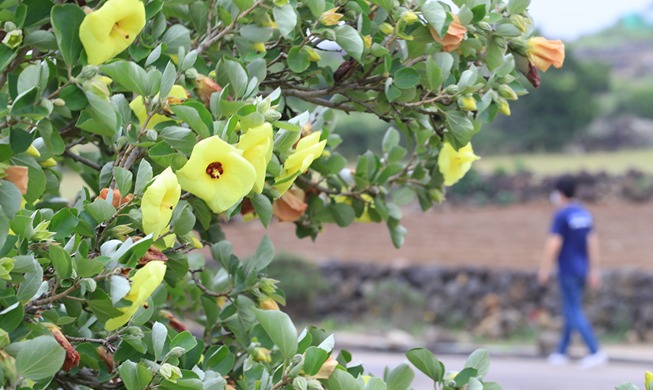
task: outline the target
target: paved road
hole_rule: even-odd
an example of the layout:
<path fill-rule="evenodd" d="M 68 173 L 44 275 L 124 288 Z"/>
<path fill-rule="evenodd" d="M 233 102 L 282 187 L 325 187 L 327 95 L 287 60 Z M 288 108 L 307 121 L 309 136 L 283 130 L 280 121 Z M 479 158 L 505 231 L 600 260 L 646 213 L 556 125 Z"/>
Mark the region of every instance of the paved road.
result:
<path fill-rule="evenodd" d="M 582 369 L 574 365 L 559 367 L 548 366 L 543 360 L 496 357 L 491 360 L 490 372 L 486 379 L 500 384 L 504 390 L 609 390 L 622 383 L 628 381 L 634 382 L 642 389 L 645 370 L 652 370 L 653 366 L 643 364 L 627 363 L 609 363 L 608 365 L 591 369 Z M 355 361 L 363 361 L 366 369 L 377 376 L 382 376 L 385 365 L 393 367 L 405 361 L 404 355 L 399 354 L 368 352 L 354 352 Z M 439 356 L 448 370 L 460 370 L 463 366 L 465 358 L 461 356 Z M 426 377 L 418 372 L 413 383 L 414 390 L 433 390 L 432 382 Z"/>

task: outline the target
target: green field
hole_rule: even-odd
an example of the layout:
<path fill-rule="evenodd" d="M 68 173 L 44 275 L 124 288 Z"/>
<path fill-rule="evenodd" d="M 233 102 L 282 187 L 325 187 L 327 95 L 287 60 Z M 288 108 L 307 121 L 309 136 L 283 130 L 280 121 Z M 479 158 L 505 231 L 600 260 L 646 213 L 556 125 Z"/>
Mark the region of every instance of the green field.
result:
<path fill-rule="evenodd" d="M 553 175 L 586 171 L 595 173 L 604 171 L 613 174 L 623 173 L 633 168 L 653 175 L 653 149 L 645 149 L 643 150 L 625 150 L 614 152 L 608 152 L 581 154 L 529 154 L 493 156 L 484 157 L 475 164 L 475 168 L 482 172 L 489 173 L 499 170 L 507 172 L 515 172 L 521 170 L 528 170 L 537 175 Z"/>

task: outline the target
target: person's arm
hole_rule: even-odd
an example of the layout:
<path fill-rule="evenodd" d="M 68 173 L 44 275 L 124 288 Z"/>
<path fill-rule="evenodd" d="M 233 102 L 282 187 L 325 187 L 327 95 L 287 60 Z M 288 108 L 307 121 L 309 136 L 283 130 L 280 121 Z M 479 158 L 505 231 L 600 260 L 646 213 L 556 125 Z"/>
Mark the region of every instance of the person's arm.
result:
<path fill-rule="evenodd" d="M 595 232 L 591 232 L 588 236 L 588 257 L 589 273 L 588 280 L 590 288 L 599 288 L 601 284 L 600 263 L 600 259 L 599 240 L 597 235 Z"/>
<path fill-rule="evenodd" d="M 550 277 L 553 266 L 562 246 L 562 237 L 558 234 L 553 233 L 548 236 L 546 241 L 544 250 L 544 254 L 538 273 L 538 282 L 542 285 L 546 285 Z"/>

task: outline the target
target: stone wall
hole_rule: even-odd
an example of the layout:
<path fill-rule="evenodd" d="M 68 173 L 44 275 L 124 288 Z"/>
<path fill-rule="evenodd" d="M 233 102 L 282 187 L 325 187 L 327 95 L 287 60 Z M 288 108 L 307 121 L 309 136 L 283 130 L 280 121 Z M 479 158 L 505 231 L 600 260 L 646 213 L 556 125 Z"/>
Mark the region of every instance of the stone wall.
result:
<path fill-rule="evenodd" d="M 534 272 L 469 268 L 452 269 L 433 266 L 410 266 L 399 268 L 377 267 L 366 264 L 356 264 L 332 262 L 319 266 L 329 286 L 313 306 L 317 315 L 354 321 L 369 314 L 393 316 L 391 311 L 388 315 L 384 304 L 392 305 L 391 310 L 399 309 L 399 318 L 423 312 L 420 320 L 434 325 L 470 331 L 479 336 L 498 338 L 508 337 L 529 328 L 555 331 L 560 325 L 558 289 L 554 279 L 549 287 L 545 288 L 538 285 Z M 631 340 L 653 340 L 653 275 L 639 270 L 604 270 L 602 289 L 587 295 L 587 313 L 599 334 L 627 334 Z M 422 302 L 411 297 L 416 295 L 424 297 Z M 376 288 L 382 285 L 386 287 L 381 291 Z M 395 291 L 400 291 L 398 296 L 393 296 Z M 407 296 L 407 290 L 413 291 Z"/>

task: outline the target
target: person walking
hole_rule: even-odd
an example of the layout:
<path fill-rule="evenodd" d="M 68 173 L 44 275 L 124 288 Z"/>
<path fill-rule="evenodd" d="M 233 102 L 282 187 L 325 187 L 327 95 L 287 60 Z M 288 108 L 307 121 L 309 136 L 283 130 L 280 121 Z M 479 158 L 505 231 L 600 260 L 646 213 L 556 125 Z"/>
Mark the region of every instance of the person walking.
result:
<path fill-rule="evenodd" d="M 538 282 L 544 286 L 548 284 L 553 266 L 557 259 L 558 279 L 561 294 L 564 322 L 561 339 L 556 351 L 548 357 L 548 363 L 556 365 L 568 364 L 569 360 L 567 353 L 573 331 L 578 331 L 590 351 L 580 362 L 581 367 L 589 368 L 607 363 L 608 357 L 601 351 L 591 326 L 583 310 L 583 297 L 586 285 L 594 289 L 599 288 L 601 283 L 599 267 L 598 238 L 595 232 L 593 219 L 589 211 L 575 198 L 576 182 L 572 176 L 562 176 L 555 182 L 555 190 L 551 195 L 551 201 L 557 208 L 546 243 L 544 257 L 538 270 Z"/>

